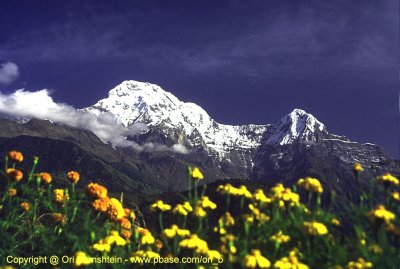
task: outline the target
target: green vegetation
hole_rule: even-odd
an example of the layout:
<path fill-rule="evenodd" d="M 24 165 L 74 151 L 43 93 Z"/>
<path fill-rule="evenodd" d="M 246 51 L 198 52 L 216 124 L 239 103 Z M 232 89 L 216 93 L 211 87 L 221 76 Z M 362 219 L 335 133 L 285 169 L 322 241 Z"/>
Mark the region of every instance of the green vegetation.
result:
<path fill-rule="evenodd" d="M 272 268 L 398 268 L 400 261 L 400 194 L 397 189 L 400 181 L 389 173 L 376 178 L 376 188 L 382 192 L 383 202 L 377 204 L 370 193 L 362 193 L 358 200 L 348 207 L 346 221 L 333 213 L 334 197 L 325 207 L 321 207 L 321 195 L 327 192 L 316 178 L 300 179 L 291 189 L 279 183 L 267 190 L 263 189 L 248 190 L 246 186 L 235 186 L 228 183 L 219 185 L 211 196 L 204 185 L 199 184 L 204 179 L 201 171 L 196 167 L 188 169 L 188 191 L 179 202 L 172 204 L 159 200 L 140 210 L 124 207 L 123 194 L 117 199 L 110 196 L 106 187 L 93 182 L 80 187 L 80 174 L 72 170 L 65 176 L 71 183 L 65 188 L 54 188 L 52 174 L 35 170 L 39 158 L 34 158 L 32 169 L 23 172 L 20 167 L 24 158 L 21 152 L 11 151 L 6 158 L 0 181 L 0 265 L 18 268 L 52 267 L 71 268 L 72 266 L 94 268 L 111 268 L 154 267 L 154 263 L 164 268 L 216 268 Z M 146 228 L 146 219 L 138 218 L 142 211 L 150 212 L 153 220 Z M 362 171 L 361 165 L 354 164 L 356 180 Z M 53 255 L 59 260 L 49 260 Z"/>

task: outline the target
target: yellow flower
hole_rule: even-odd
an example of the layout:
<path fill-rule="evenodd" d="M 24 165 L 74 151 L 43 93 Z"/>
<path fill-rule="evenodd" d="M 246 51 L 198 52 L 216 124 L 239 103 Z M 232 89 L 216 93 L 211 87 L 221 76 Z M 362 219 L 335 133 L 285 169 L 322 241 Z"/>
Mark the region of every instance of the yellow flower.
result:
<path fill-rule="evenodd" d="M 279 269 L 308 269 L 309 267 L 307 265 L 300 262 L 299 261 L 297 255 L 297 251 L 294 250 L 290 251 L 290 252 L 288 257 L 284 257 L 275 262 L 274 267 L 274 268 Z"/>
<path fill-rule="evenodd" d="M 208 250 L 204 253 L 207 257 L 208 258 L 212 260 L 210 261 L 217 261 L 221 259 L 222 259 L 223 255 L 222 257 L 221 253 L 216 250 Z"/>
<path fill-rule="evenodd" d="M 138 227 L 137 229 L 136 227 L 135 234 L 136 234 L 141 236 L 140 241 L 141 244 L 144 245 L 150 245 L 155 243 L 155 238 L 154 238 L 149 230 L 144 228 Z"/>
<path fill-rule="evenodd" d="M 367 261 L 360 257 L 357 261 L 350 261 L 347 266 L 347 269 L 362 269 L 373 268 L 373 264 L 371 262 Z"/>
<path fill-rule="evenodd" d="M 283 232 L 282 231 L 278 231 L 278 232 L 270 237 L 270 240 L 275 242 L 279 244 L 285 243 L 289 241 L 290 240 L 290 236 L 283 234 Z"/>
<path fill-rule="evenodd" d="M 50 174 L 46 172 L 42 172 L 41 174 L 40 172 L 40 177 L 41 181 L 47 184 L 49 184 L 53 181 L 52 180 L 51 174 Z"/>
<path fill-rule="evenodd" d="M 13 150 L 8 153 L 8 158 L 11 160 L 15 162 L 22 162 L 24 158 L 22 153 L 18 151 Z"/>
<path fill-rule="evenodd" d="M 326 226 L 322 223 L 321 223 L 314 221 L 309 222 L 305 221 L 302 226 L 303 230 L 309 234 L 310 235 L 315 236 L 324 235 L 328 233 L 328 230 Z"/>
<path fill-rule="evenodd" d="M 8 189 L 8 194 L 11 198 L 12 197 L 17 195 L 17 190 L 15 188 L 12 188 Z"/>
<path fill-rule="evenodd" d="M 194 179 L 202 180 L 204 177 L 202 173 L 201 172 L 198 167 L 194 167 L 191 172 L 191 177 Z"/>
<path fill-rule="evenodd" d="M 235 195 L 239 196 L 243 196 L 247 198 L 252 198 L 252 194 L 248 191 L 247 187 L 243 185 L 241 185 L 238 189 L 237 194 Z"/>
<path fill-rule="evenodd" d="M 6 171 L 7 176 L 12 180 L 16 181 L 17 182 L 21 181 L 23 177 L 23 175 L 22 171 L 19 170 L 14 168 L 8 168 Z"/>
<path fill-rule="evenodd" d="M 389 223 L 393 220 L 395 219 L 395 214 L 390 211 L 386 210 L 387 209 L 383 206 L 385 205 L 377 205 L 376 208 L 368 212 L 368 214 L 367 214 L 371 221 L 383 221 L 388 224 Z"/>
<path fill-rule="evenodd" d="M 284 185 L 282 183 L 278 183 L 273 187 L 272 186 L 271 190 L 274 195 L 275 196 L 280 195 L 285 189 Z"/>
<path fill-rule="evenodd" d="M 166 211 L 171 210 L 171 206 L 168 204 L 163 204 L 165 203 L 161 200 L 159 200 L 157 201 L 150 206 L 150 210 L 154 212 L 157 211 L 165 212 Z"/>
<path fill-rule="evenodd" d="M 196 206 L 193 212 L 196 217 L 201 218 L 205 217 L 207 213 L 203 208 L 204 207 L 198 206 Z"/>
<path fill-rule="evenodd" d="M 187 216 L 188 214 L 188 213 L 185 208 L 182 204 L 177 204 L 172 211 L 173 213 L 178 215 Z"/>
<path fill-rule="evenodd" d="M 383 175 L 377 177 L 378 182 L 385 184 L 383 185 L 388 185 L 392 184 L 395 185 L 399 185 L 399 180 L 395 177 L 390 174 L 391 173 L 387 173 Z"/>
<path fill-rule="evenodd" d="M 92 248 L 100 252 L 110 252 L 111 248 L 111 245 L 106 243 L 105 244 L 103 240 L 101 240 L 97 243 L 93 244 Z"/>
<path fill-rule="evenodd" d="M 214 227 L 213 231 L 220 234 L 220 235 L 224 235 L 228 232 L 227 231 L 224 227 Z"/>
<path fill-rule="evenodd" d="M 110 198 L 106 197 L 104 198 L 102 198 L 94 200 L 91 204 L 92 206 L 96 211 L 105 212 L 107 211 L 109 206 L 110 200 Z"/>
<path fill-rule="evenodd" d="M 150 250 L 145 251 L 143 250 L 139 250 L 135 252 L 134 252 L 132 257 L 131 260 L 133 262 L 137 262 L 136 258 L 140 257 L 143 258 L 155 259 L 160 258 L 160 255 L 157 253 Z"/>
<path fill-rule="evenodd" d="M 270 203 L 272 200 L 266 196 L 263 190 L 261 189 L 256 189 L 254 193 L 253 194 L 253 200 L 254 200 L 261 203 Z"/>
<path fill-rule="evenodd" d="M 80 174 L 78 172 L 74 171 L 69 171 L 67 174 L 67 178 L 70 182 L 75 183 L 77 183 L 78 182 L 80 178 Z"/>
<path fill-rule="evenodd" d="M 66 193 L 65 189 L 55 189 L 53 192 L 54 196 L 54 200 L 59 203 L 64 203 L 68 201 L 69 200 L 69 196 L 68 193 Z"/>
<path fill-rule="evenodd" d="M 253 249 L 252 251 L 251 249 L 251 254 L 246 255 L 245 260 L 245 264 L 246 268 L 269 268 L 271 264 L 269 260 L 266 257 L 262 256 L 261 251 L 257 249 Z"/>
<path fill-rule="evenodd" d="M 52 213 L 51 216 L 52 220 L 57 223 L 65 224 L 67 219 L 66 220 L 66 216 L 60 213 Z"/>
<path fill-rule="evenodd" d="M 207 242 L 201 239 L 195 234 L 191 234 L 188 238 L 184 239 L 183 240 L 179 242 L 179 247 L 183 248 L 192 249 L 193 249 L 197 251 L 206 251 L 208 250 L 208 246 Z"/>
<path fill-rule="evenodd" d="M 118 231 L 112 230 L 114 231 L 111 231 L 110 235 L 103 239 L 105 244 L 113 245 L 114 243 L 118 246 L 123 246 L 127 243 L 125 239 L 119 235 Z"/>
<path fill-rule="evenodd" d="M 216 190 L 218 192 L 225 195 L 238 195 L 239 191 L 239 189 L 234 187 L 230 184 L 229 183 L 225 185 L 219 185 Z"/>
<path fill-rule="evenodd" d="M 186 200 L 183 204 L 184 209 L 188 212 L 188 213 L 193 211 L 193 209 L 189 202 L 187 201 Z"/>
<path fill-rule="evenodd" d="M 380 254 L 383 253 L 383 249 L 378 245 L 377 244 L 373 244 L 369 246 L 368 249 L 371 252 L 376 254 Z"/>
<path fill-rule="evenodd" d="M 283 201 L 287 204 L 288 204 L 293 207 L 294 206 L 298 206 L 300 203 L 300 198 L 299 194 L 292 192 L 293 191 L 289 188 L 285 188 L 281 193 L 281 197 L 282 201 Z"/>
<path fill-rule="evenodd" d="M 119 220 L 125 216 L 125 212 L 123 207 L 119 200 L 118 200 L 115 198 L 111 198 L 108 205 L 107 213 L 108 215 L 111 220 L 115 221 Z"/>
<path fill-rule="evenodd" d="M 299 179 L 299 182 L 298 180 L 297 185 L 304 188 L 308 191 L 319 193 L 321 193 L 323 192 L 323 188 L 321 184 L 318 179 L 309 177 L 306 177 L 306 179 Z"/>
<path fill-rule="evenodd" d="M 24 159 L 24 155 L 22 155 L 22 153 L 18 151 L 14 150 L 13 150 L 8 153 L 8 158 L 13 161 L 15 162 L 19 162 L 19 163 L 23 161 Z"/>
<path fill-rule="evenodd" d="M 357 162 L 355 164 L 354 162 L 353 169 L 356 173 L 362 172 L 364 170 L 361 164 Z"/>
<path fill-rule="evenodd" d="M 228 211 L 224 215 L 219 218 L 218 223 L 220 227 L 230 227 L 234 225 L 235 225 L 235 220 Z"/>
<path fill-rule="evenodd" d="M 176 236 L 183 237 L 188 236 L 190 235 L 190 231 L 186 229 L 180 229 L 177 225 L 173 225 L 169 228 L 164 229 L 162 233 L 162 237 L 170 239 L 176 237 Z"/>
<path fill-rule="evenodd" d="M 27 202 L 22 202 L 20 205 L 23 210 L 25 211 L 29 211 L 30 209 L 30 204 Z"/>
<path fill-rule="evenodd" d="M 400 201 L 400 193 L 398 192 L 393 192 L 391 195 L 394 200 L 399 201 Z"/>
<path fill-rule="evenodd" d="M 386 230 L 390 233 L 394 234 L 398 236 L 400 236 L 400 227 L 397 227 L 391 223 L 390 223 L 386 226 Z"/>
<path fill-rule="evenodd" d="M 108 192 L 107 188 L 99 184 L 95 183 L 89 183 L 87 186 L 86 190 L 87 194 L 93 198 L 103 198 L 107 197 L 108 193 Z"/>
<path fill-rule="evenodd" d="M 197 205 L 203 207 L 201 208 L 206 209 L 208 208 L 212 210 L 216 209 L 217 207 L 217 205 L 213 202 L 206 196 L 203 196 L 197 203 Z"/>
<path fill-rule="evenodd" d="M 254 215 L 250 214 L 242 214 L 242 216 L 243 220 L 247 223 L 254 223 L 254 219 L 255 219 Z"/>
<path fill-rule="evenodd" d="M 336 226 L 340 226 L 341 225 L 340 221 L 336 218 L 333 218 L 331 221 L 332 224 Z"/>
<path fill-rule="evenodd" d="M 74 258 L 75 266 L 79 267 L 80 266 L 90 265 L 89 264 L 93 263 L 93 258 L 90 257 L 85 254 L 87 253 L 80 251 L 79 251 L 75 253 L 75 260 Z"/>
<path fill-rule="evenodd" d="M 249 204 L 248 207 L 251 211 L 254 216 L 257 217 L 260 215 L 260 210 L 252 204 Z"/>

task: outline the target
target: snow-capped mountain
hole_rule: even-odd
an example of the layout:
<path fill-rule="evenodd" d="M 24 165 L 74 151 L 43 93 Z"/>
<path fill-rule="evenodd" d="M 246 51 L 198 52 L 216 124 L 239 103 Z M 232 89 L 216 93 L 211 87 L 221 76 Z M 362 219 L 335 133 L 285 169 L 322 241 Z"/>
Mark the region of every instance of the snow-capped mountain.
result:
<path fill-rule="evenodd" d="M 333 178 L 338 182 L 352 174 L 351 167 L 354 162 L 360 162 L 365 168 L 383 162 L 388 159 L 388 155 L 377 145 L 352 142 L 345 137 L 331 134 L 323 123 L 318 120 L 312 115 L 300 109 L 295 109 L 275 124 L 234 126 L 221 124 L 212 119 L 201 107 L 193 103 L 186 103 L 181 101 L 172 94 L 153 84 L 135 81 L 124 81 L 110 91 L 107 97 L 84 109 L 95 114 L 112 113 L 122 126 L 128 127 L 138 124 L 145 124 L 149 127 L 140 134 L 133 137 L 127 137 L 138 143 L 157 143 L 170 146 L 176 144 L 183 145 L 189 149 L 189 154 L 176 156 L 172 153 L 172 158 L 179 158 L 185 162 L 192 163 L 212 169 L 211 175 L 215 178 L 224 178 L 228 177 L 241 178 L 295 179 L 300 176 L 313 175 L 319 177 Z"/>
<path fill-rule="evenodd" d="M 99 101 L 93 106 L 86 108 L 86 110 L 96 114 L 107 112 L 113 113 L 120 123 L 127 127 L 136 123 L 142 123 L 147 124 L 150 128 L 161 128 L 166 135 L 173 137 L 177 136 L 177 143 L 185 144 L 190 147 L 197 150 L 201 148 L 205 149 L 208 153 L 215 156 L 220 160 L 229 160 L 229 155 L 232 150 L 253 150 L 259 146 L 263 134 L 268 127 L 267 125 L 254 125 L 234 126 L 221 124 L 212 119 L 201 107 L 193 103 L 186 103 L 179 100 L 172 94 L 153 84 L 134 81 L 125 81 L 108 92 L 108 97 Z"/>
<path fill-rule="evenodd" d="M 276 124 L 268 130 L 267 138 L 265 142 L 268 144 L 277 145 L 283 145 L 290 144 L 297 140 L 312 142 L 317 142 L 321 138 L 321 134 L 326 135 L 328 134 L 324 124 L 319 121 L 312 115 L 307 113 L 303 110 L 299 109 L 294 109 L 291 113 L 282 118 L 281 121 Z"/>

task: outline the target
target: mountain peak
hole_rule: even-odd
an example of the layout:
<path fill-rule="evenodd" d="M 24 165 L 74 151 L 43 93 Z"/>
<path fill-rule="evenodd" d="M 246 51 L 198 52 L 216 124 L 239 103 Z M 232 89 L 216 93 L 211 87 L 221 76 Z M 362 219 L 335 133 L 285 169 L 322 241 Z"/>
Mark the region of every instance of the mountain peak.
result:
<path fill-rule="evenodd" d="M 108 97 L 99 101 L 92 106 L 84 109 L 96 114 L 107 112 L 113 114 L 118 121 L 123 125 L 128 127 L 136 123 L 142 123 L 151 128 L 161 128 L 165 134 L 172 137 L 184 135 L 193 147 L 200 147 L 204 146 L 215 151 L 218 156 L 222 158 L 233 149 L 240 148 L 244 150 L 248 150 L 256 148 L 260 143 L 261 139 L 261 135 L 267 128 L 267 126 L 261 125 L 253 125 L 235 126 L 220 124 L 210 117 L 207 112 L 197 105 L 193 103 L 181 101 L 171 93 L 164 90 L 157 85 L 139 81 L 129 80 L 121 83 L 110 91 Z"/>
<path fill-rule="evenodd" d="M 301 109 L 296 108 L 290 113 L 285 116 L 276 124 L 271 129 L 269 138 L 267 140 L 267 144 L 277 144 L 282 145 L 289 144 L 296 140 L 300 139 L 306 141 L 318 141 L 317 133 L 320 132 L 327 133 L 325 125 L 316 119 L 313 115 L 308 113 Z"/>

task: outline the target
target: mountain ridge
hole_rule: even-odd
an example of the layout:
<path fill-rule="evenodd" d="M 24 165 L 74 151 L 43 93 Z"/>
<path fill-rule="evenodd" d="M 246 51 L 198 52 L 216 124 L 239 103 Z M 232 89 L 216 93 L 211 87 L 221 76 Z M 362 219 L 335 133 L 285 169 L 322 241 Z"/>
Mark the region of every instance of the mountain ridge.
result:
<path fill-rule="evenodd" d="M 100 100 L 94 105 L 80 110 L 97 116 L 107 113 L 116 118 L 119 126 L 128 129 L 134 127 L 138 129 L 131 135 L 128 131 L 125 141 L 140 145 L 150 145 L 139 150 L 125 146 L 108 145 L 90 131 L 83 131 L 57 123 L 45 122 L 33 119 L 22 123 L 11 123 L 5 120 L 1 123 L 4 128 L 0 132 L 0 137 L 13 138 L 22 134 L 32 137 L 41 137 L 53 139 L 41 144 L 55 144 L 54 140 L 64 140 L 80 146 L 94 162 L 99 163 L 107 171 L 120 171 L 119 180 L 130 182 L 128 186 L 137 180 L 142 187 L 157 188 L 161 191 L 183 190 L 187 186 L 185 172 L 187 165 L 195 165 L 201 168 L 209 182 L 218 179 L 241 179 L 264 180 L 272 183 L 279 180 L 292 181 L 305 176 L 315 176 L 332 188 L 344 192 L 345 186 L 336 183 L 354 177 L 352 166 L 354 162 L 360 162 L 365 168 L 365 176 L 371 176 L 377 173 L 376 167 L 390 160 L 390 156 L 380 146 L 369 143 L 363 144 L 351 141 L 344 136 L 336 135 L 329 132 L 326 126 L 311 114 L 301 109 L 295 109 L 273 124 L 257 125 L 253 124 L 236 126 L 220 124 L 209 116 L 205 110 L 195 104 L 183 102 L 157 85 L 133 81 L 125 81 L 112 89 L 106 98 Z M 177 145 L 187 148 L 186 152 L 172 150 Z M 26 147 L 30 149 L 28 140 L 37 141 L 33 138 L 24 138 Z M 163 145 L 164 147 L 150 147 L 152 145 Z"/>

